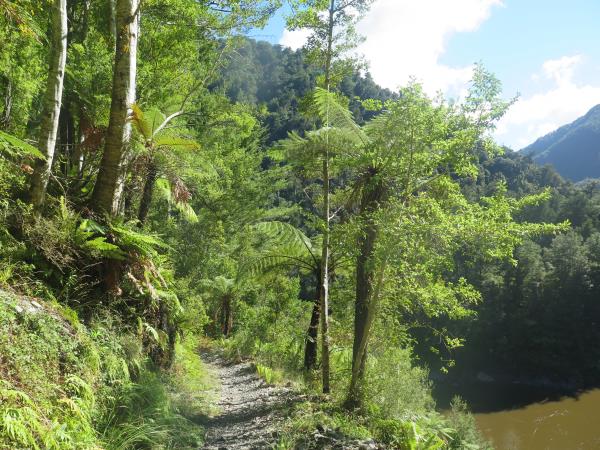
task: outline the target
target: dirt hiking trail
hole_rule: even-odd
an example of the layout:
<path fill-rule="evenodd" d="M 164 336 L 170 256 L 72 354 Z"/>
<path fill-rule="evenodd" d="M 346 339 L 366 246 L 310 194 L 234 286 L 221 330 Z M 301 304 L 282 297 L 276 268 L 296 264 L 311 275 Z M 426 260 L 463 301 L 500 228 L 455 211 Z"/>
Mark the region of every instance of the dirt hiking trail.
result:
<path fill-rule="evenodd" d="M 294 403 L 307 398 L 293 391 L 290 387 L 270 386 L 257 376 L 255 368 L 248 362 L 232 363 L 216 352 L 204 351 L 200 354 L 204 364 L 220 383 L 220 393 L 215 397 L 219 398 L 217 405 L 218 415 L 202 419 L 207 432 L 204 450 L 260 449 L 275 448 L 281 427 Z"/>

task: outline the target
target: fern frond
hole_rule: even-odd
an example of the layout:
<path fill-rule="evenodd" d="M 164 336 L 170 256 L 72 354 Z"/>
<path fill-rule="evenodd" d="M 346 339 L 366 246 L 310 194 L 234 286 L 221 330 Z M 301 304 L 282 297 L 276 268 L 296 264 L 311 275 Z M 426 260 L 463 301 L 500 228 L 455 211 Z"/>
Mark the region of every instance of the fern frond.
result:
<path fill-rule="evenodd" d="M 5 143 L 9 147 L 4 150 L 12 156 L 16 156 L 20 154 L 34 157 L 40 159 L 45 159 L 45 156 L 35 147 L 25 141 L 7 133 L 0 131 L 0 144 Z M 18 150 L 16 152 L 12 152 L 10 148 Z M 4 146 L 0 146 L 1 150 Z"/>
<path fill-rule="evenodd" d="M 132 104 L 132 110 L 131 121 L 137 131 L 147 141 L 152 139 L 156 130 L 162 125 L 166 118 L 165 115 L 155 108 L 151 108 L 145 112 L 136 104 Z"/>
<path fill-rule="evenodd" d="M 355 140 L 365 143 L 369 140 L 361 128 L 356 124 L 350 110 L 340 103 L 336 95 L 322 88 L 316 88 L 314 95 L 314 100 L 319 112 L 320 117 L 326 125 L 326 128 L 335 128 L 350 130 Z"/>
<path fill-rule="evenodd" d="M 186 202 L 179 202 L 174 205 L 188 223 L 198 223 L 199 219 L 196 213 L 190 204 Z"/>
<path fill-rule="evenodd" d="M 240 269 L 241 273 L 246 275 L 255 276 L 283 267 L 304 269 L 309 271 L 313 271 L 314 267 L 308 259 L 296 256 L 291 256 L 282 252 L 282 254 L 269 254 L 250 259 L 243 264 Z"/>
<path fill-rule="evenodd" d="M 155 187 L 156 191 L 159 195 L 160 198 L 170 203 L 172 202 L 172 195 L 171 188 L 170 184 L 168 180 L 164 178 L 159 178 L 156 182 Z"/>
<path fill-rule="evenodd" d="M 167 147 L 186 150 L 196 150 L 200 148 L 200 144 L 193 140 L 167 134 L 160 133 L 154 140 L 155 146 L 160 147 Z"/>
<path fill-rule="evenodd" d="M 253 225 L 252 229 L 257 232 L 262 234 L 268 238 L 275 246 L 286 249 L 293 255 L 314 255 L 312 241 L 300 230 L 288 223 L 277 221 L 270 221 L 268 222 L 263 222 Z"/>
<path fill-rule="evenodd" d="M 156 235 L 142 233 L 126 226 L 112 224 L 111 229 L 116 236 L 117 245 L 124 251 L 134 251 L 144 256 L 155 257 L 159 255 L 157 249 L 167 249 L 170 247 L 165 243 Z"/>
<path fill-rule="evenodd" d="M 122 260 L 126 259 L 126 253 L 121 250 L 119 246 L 106 242 L 106 238 L 102 236 L 89 240 L 87 240 L 83 245 L 83 247 L 93 252 L 97 252 L 103 257 L 109 258 L 111 259 Z"/>

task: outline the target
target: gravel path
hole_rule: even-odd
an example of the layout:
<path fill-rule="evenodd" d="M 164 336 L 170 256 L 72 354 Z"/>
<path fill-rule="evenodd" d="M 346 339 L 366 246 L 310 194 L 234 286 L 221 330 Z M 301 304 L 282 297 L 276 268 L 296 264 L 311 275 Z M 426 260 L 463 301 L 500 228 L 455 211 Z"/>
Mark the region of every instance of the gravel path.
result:
<path fill-rule="evenodd" d="M 294 402 L 299 401 L 304 398 L 288 387 L 271 387 L 259 379 L 253 366 L 248 363 L 231 363 L 218 354 L 211 352 L 204 352 L 201 357 L 204 363 L 220 382 L 220 399 L 217 405 L 219 413 L 215 417 L 206 418 L 202 421 L 207 431 L 206 439 L 204 448 L 221 450 L 240 449 L 260 449 L 273 448 L 277 441 L 277 433 L 286 417 L 287 413 Z"/>

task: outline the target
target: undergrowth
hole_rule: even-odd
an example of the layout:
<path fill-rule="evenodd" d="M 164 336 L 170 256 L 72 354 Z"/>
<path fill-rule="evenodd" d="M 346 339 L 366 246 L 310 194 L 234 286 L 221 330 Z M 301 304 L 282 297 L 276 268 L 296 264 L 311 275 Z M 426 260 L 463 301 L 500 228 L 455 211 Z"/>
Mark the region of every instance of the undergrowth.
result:
<path fill-rule="evenodd" d="M 0 290 L 0 449 L 103 449 L 110 450 L 140 448 L 153 449 L 174 449 L 197 448 L 202 444 L 203 430 L 185 416 L 194 406 L 184 407 L 181 400 L 173 396 L 171 387 L 196 389 L 189 379 L 200 374 L 199 370 L 187 372 L 198 358 L 193 353 L 190 342 L 180 344 L 187 352 L 182 351 L 174 367 L 185 367 L 184 371 L 174 370 L 167 375 L 153 370 L 142 348 L 143 336 L 125 327 L 114 317 L 107 313 L 84 326 L 79 322 L 75 312 L 66 308 Z M 198 397 L 196 404 L 203 405 Z"/>

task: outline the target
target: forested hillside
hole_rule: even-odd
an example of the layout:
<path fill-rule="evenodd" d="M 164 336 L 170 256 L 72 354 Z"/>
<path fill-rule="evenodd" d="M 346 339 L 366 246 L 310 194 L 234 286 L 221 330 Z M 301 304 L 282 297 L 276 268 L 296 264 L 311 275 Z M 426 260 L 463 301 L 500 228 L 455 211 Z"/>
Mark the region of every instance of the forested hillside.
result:
<path fill-rule="evenodd" d="M 280 5 L 278 1 L 116 0 L 0 0 L 0 289 L 0 448 L 93 449 L 243 448 L 249 435 L 264 448 L 491 448 L 478 431 L 466 404 L 457 398 L 443 415 L 432 397 L 432 381 L 446 375 L 467 381 L 479 369 L 511 377 L 546 377 L 578 387 L 598 376 L 597 302 L 599 285 L 599 189 L 594 183 L 575 188 L 550 169 L 494 144 L 492 131 L 513 102 L 503 98 L 500 81 L 480 65 L 475 66 L 467 95 L 459 102 L 430 96 L 414 81 L 392 93 L 376 85 L 355 57 L 357 20 L 368 11 L 371 0 L 296 1 L 286 26 L 313 33 L 300 52 L 243 38 L 247 30 L 262 26 Z M 256 417 L 238 410 L 242 401 Z"/>
<path fill-rule="evenodd" d="M 538 139 L 532 144 L 522 150 L 526 154 L 532 157 L 538 164 L 550 164 L 564 177 L 574 182 L 578 182 L 587 178 L 591 179 L 600 178 L 600 105 L 597 105 L 583 116 L 571 123 L 563 126 L 551 133 Z"/>
<path fill-rule="evenodd" d="M 221 90 L 231 101 L 257 105 L 263 108 L 260 112 L 267 132 L 267 144 L 286 138 L 289 131 L 304 131 L 314 127 L 314 121 L 305 113 L 309 105 L 308 96 L 312 90 L 319 74 L 318 68 L 310 64 L 306 55 L 300 50 L 294 51 L 288 48 L 262 41 L 246 39 L 230 55 L 221 71 L 221 77 L 210 87 Z M 369 73 L 356 68 L 344 74 L 338 88 L 349 101 L 349 107 L 356 121 L 361 124 L 373 117 L 374 113 L 363 106 L 360 100 L 371 99 L 382 101 L 394 98 L 395 94 L 378 86 L 372 79 Z"/>

